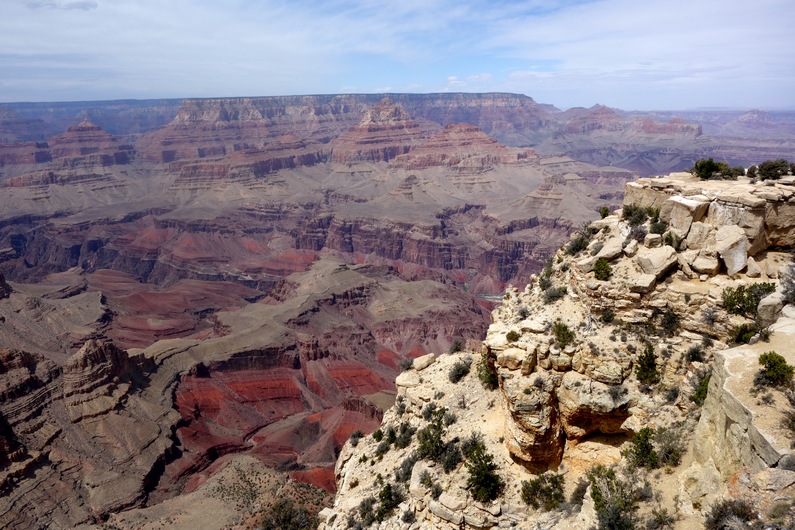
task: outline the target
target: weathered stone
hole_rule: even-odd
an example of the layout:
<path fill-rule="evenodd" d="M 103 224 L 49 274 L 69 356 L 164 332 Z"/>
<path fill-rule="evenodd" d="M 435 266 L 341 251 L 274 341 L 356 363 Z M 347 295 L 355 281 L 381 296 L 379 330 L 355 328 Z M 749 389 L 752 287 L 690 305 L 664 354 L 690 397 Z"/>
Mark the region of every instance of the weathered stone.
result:
<path fill-rule="evenodd" d="M 638 248 L 638 243 L 636 240 L 632 239 L 626 246 L 623 251 L 625 255 L 629 257 L 633 257 L 637 252 Z"/>
<path fill-rule="evenodd" d="M 438 500 L 440 503 L 451 510 L 458 511 L 463 510 L 467 505 L 466 497 L 464 498 L 448 491 L 442 493 Z"/>
<path fill-rule="evenodd" d="M 611 260 L 621 255 L 623 247 L 624 237 L 612 237 L 606 241 L 601 250 L 597 253 L 596 258 L 603 258 L 607 260 Z"/>
<path fill-rule="evenodd" d="M 429 354 L 415 358 L 412 365 L 414 370 L 421 371 L 433 364 L 436 358 L 434 353 L 429 353 Z"/>
<path fill-rule="evenodd" d="M 661 277 L 673 266 L 677 263 L 677 254 L 673 247 L 669 246 L 665 246 L 655 249 L 640 249 L 635 259 L 644 273 L 654 275 L 656 279 Z"/>
<path fill-rule="evenodd" d="M 748 257 L 747 261 L 747 265 L 746 274 L 749 278 L 757 278 L 761 276 L 761 269 L 753 257 Z"/>
<path fill-rule="evenodd" d="M 575 265 L 576 269 L 581 272 L 584 273 L 590 272 L 593 268 L 598 258 L 594 256 L 590 256 L 579 261 Z"/>
<path fill-rule="evenodd" d="M 504 367 L 510 370 L 515 370 L 520 368 L 527 355 L 526 349 L 523 349 L 514 347 L 510 347 L 497 354 L 496 364 L 499 366 Z"/>
<path fill-rule="evenodd" d="M 629 288 L 631 292 L 640 293 L 647 293 L 653 290 L 656 282 L 656 276 L 652 274 L 640 274 L 630 279 Z"/>
<path fill-rule="evenodd" d="M 785 300 L 784 295 L 780 292 L 774 292 L 769 295 L 761 299 L 757 307 L 758 319 L 761 326 L 766 327 L 772 325 L 778 318 L 785 304 Z"/>
<path fill-rule="evenodd" d="M 715 248 L 726 265 L 727 273 L 731 276 L 736 274 L 745 268 L 748 256 L 749 242 L 742 228 L 735 225 L 726 225 L 719 228 L 716 234 L 716 239 Z"/>
<path fill-rule="evenodd" d="M 328 507 L 324 507 L 318 514 L 318 518 L 321 523 L 332 524 L 337 517 L 337 513 L 332 509 Z"/>
<path fill-rule="evenodd" d="M 644 246 L 648 248 L 659 248 L 662 244 L 662 235 L 650 233 L 645 236 L 644 241 Z"/>
<path fill-rule="evenodd" d="M 460 525 L 464 519 L 462 514 L 453 512 L 437 501 L 433 500 L 429 504 L 429 508 L 432 514 L 455 525 Z"/>
<path fill-rule="evenodd" d="M 704 201 L 696 200 L 679 196 L 669 198 L 667 202 L 671 203 L 671 207 L 668 219 L 662 219 L 668 221 L 671 228 L 675 230 L 683 236 L 687 235 L 693 222 L 698 222 L 704 217 L 709 207 L 709 203 Z"/>
<path fill-rule="evenodd" d="M 412 388 L 418 386 L 420 383 L 420 377 L 416 372 L 412 371 L 405 371 L 398 375 L 395 381 L 396 386 L 399 388 Z"/>
<path fill-rule="evenodd" d="M 626 406 L 628 402 L 627 396 L 622 392 L 611 394 L 609 386 L 593 380 L 584 375 L 571 371 L 563 375 L 562 381 L 557 393 L 562 422 L 568 438 L 580 438 L 592 432 L 599 431 L 605 433 L 616 433 L 621 431 L 621 426 L 629 415 Z"/>
<path fill-rule="evenodd" d="M 708 246 L 714 245 L 714 228 L 708 224 L 700 222 L 694 222 L 691 226 L 686 239 L 687 248 L 696 250 L 704 248 Z"/>
<path fill-rule="evenodd" d="M 706 274 L 713 275 L 717 274 L 720 266 L 719 262 L 717 258 L 711 258 L 700 255 L 694 260 L 691 266 L 696 272 Z"/>
<path fill-rule="evenodd" d="M 561 352 L 560 354 L 550 356 L 550 360 L 552 368 L 553 369 L 561 372 L 570 370 L 572 366 L 572 358 L 571 356 Z"/>

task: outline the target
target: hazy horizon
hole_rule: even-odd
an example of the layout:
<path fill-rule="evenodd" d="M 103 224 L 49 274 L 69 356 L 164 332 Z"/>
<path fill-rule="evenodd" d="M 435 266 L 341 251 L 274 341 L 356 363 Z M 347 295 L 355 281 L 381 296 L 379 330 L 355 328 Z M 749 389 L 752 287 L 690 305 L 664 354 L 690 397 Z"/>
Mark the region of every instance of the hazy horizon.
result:
<path fill-rule="evenodd" d="M 166 4 L 152 0 L 9 0 L 0 23 L 0 102 L 58 102 L 363 93 L 505 92 L 528 95 L 536 101 L 565 109 L 600 104 L 624 110 L 795 110 L 791 88 L 795 83 L 795 39 L 791 36 L 795 13 L 790 0 L 765 0 L 752 4 L 736 0 L 674 1 L 663 3 L 638 3 L 630 0 L 410 0 L 388 5 L 372 0 L 300 0 L 285 2 L 278 0 L 173 0 Z"/>

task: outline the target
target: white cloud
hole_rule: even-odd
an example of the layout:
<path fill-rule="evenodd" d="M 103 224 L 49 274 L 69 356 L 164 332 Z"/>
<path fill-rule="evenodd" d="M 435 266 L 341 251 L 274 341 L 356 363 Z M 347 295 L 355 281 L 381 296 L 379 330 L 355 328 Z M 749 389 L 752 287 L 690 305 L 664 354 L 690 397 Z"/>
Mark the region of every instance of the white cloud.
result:
<path fill-rule="evenodd" d="M 44 8 L 49 9 L 54 9 L 73 10 L 71 9 L 88 10 L 95 9 L 98 7 L 98 3 L 93 0 L 79 1 L 57 1 L 48 0 L 44 1 L 35 1 L 27 2 L 26 6 L 32 9 L 40 9 Z"/>
<path fill-rule="evenodd" d="M 499 90 L 524 92 L 540 101 L 562 104 L 603 102 L 623 107 L 648 102 L 648 106 L 672 105 L 691 97 L 695 105 L 715 95 L 737 105 L 794 104 L 786 88 L 795 82 L 795 44 L 791 31 L 795 17 L 790 0 L 759 0 L 753 4 L 737 0 L 671 0 L 665 3 L 630 0 L 567 1 L 563 0 L 405 0 L 387 3 L 377 0 L 168 0 L 10 0 L 0 20 L 0 69 L 3 73 L 0 101 L 34 97 L 47 100 L 130 97 L 171 97 L 335 92 L 344 86 L 368 93 L 387 86 L 397 90 Z M 42 85 L 42 76 L 53 82 Z"/>

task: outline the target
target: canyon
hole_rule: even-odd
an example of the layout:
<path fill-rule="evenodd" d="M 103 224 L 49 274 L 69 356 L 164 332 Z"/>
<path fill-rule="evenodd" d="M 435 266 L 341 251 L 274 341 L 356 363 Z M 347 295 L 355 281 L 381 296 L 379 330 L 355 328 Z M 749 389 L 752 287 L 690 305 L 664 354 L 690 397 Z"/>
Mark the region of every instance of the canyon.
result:
<path fill-rule="evenodd" d="M 399 373 L 416 358 L 460 348 L 479 350 L 491 320 L 489 313 L 510 284 L 521 290 L 576 229 L 597 218 L 601 207 L 619 208 L 626 193 L 642 202 L 649 193 L 631 183 L 638 177 L 685 168 L 707 153 L 740 165 L 795 155 L 795 133 L 788 115 L 697 116 L 637 115 L 605 107 L 561 111 L 514 94 L 376 94 L 354 95 L 0 105 L 0 447 L 0 522 L 7 528 L 89 527 L 109 519 L 122 528 L 161 524 L 192 494 L 217 504 L 221 480 L 243 480 L 232 471 L 243 461 L 271 486 L 298 494 L 304 482 L 333 493 L 339 485 L 338 457 L 353 431 L 374 432 L 401 391 Z M 781 223 L 768 230 L 754 218 L 742 225 L 755 253 L 767 244 L 787 246 L 789 213 L 780 208 Z M 268 506 L 251 504 L 219 514 L 214 527 L 230 526 Z M 557 441 L 581 428 L 574 412 L 549 435 Z M 605 432 L 618 430 L 627 417 L 624 408 L 618 418 L 606 417 L 595 424 Z M 775 135 L 742 138 L 763 123 L 775 123 Z M 532 445 L 527 434 L 517 435 L 516 448 Z M 316 509 L 331 502 L 316 491 Z M 726 206 L 723 217 L 741 216 Z"/>

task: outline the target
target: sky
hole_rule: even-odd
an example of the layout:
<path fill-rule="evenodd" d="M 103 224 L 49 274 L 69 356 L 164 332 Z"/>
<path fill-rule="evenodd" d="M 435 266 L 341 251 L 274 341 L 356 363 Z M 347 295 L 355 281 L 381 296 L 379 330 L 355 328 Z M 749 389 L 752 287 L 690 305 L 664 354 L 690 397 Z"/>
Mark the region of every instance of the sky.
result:
<path fill-rule="evenodd" d="M 795 0 L 130 0 L 0 0 L 0 102 L 256 96 L 305 94 L 409 92 L 516 92 L 562 109 L 602 104 L 627 110 L 678 110 L 700 108 L 795 109 Z"/>

